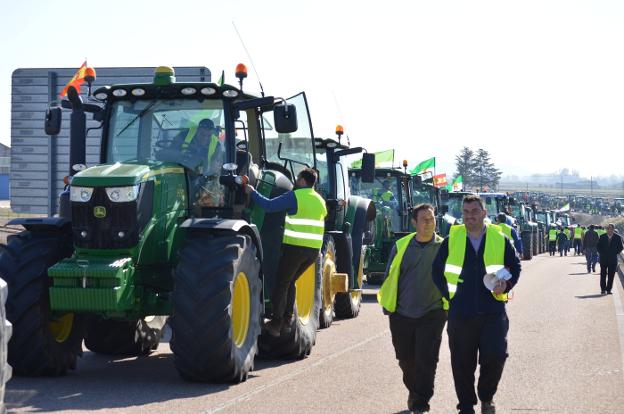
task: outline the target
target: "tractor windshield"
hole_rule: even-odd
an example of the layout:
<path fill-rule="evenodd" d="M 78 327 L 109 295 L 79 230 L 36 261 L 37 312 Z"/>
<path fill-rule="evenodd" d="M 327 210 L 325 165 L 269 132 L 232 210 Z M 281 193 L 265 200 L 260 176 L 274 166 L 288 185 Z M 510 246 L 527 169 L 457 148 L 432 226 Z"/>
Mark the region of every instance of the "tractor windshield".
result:
<path fill-rule="evenodd" d="M 424 184 L 413 184 L 412 189 L 412 201 L 414 206 L 419 204 L 426 203 L 436 206 L 435 199 L 435 190 L 432 186 Z"/>
<path fill-rule="evenodd" d="M 208 175 L 219 174 L 224 160 L 224 135 L 223 102 L 219 100 L 159 99 L 154 100 L 119 101 L 113 104 L 108 131 L 106 158 L 107 163 L 156 160 L 177 163 L 197 172 Z"/>
<path fill-rule="evenodd" d="M 352 173 L 350 183 L 352 194 L 371 199 L 375 202 L 378 214 L 382 215 L 391 222 L 390 228 L 394 232 L 402 232 L 400 215 L 401 211 L 401 206 L 399 202 L 401 199 L 401 192 L 398 178 L 393 176 L 377 176 L 373 183 L 362 182 L 361 177 Z"/>

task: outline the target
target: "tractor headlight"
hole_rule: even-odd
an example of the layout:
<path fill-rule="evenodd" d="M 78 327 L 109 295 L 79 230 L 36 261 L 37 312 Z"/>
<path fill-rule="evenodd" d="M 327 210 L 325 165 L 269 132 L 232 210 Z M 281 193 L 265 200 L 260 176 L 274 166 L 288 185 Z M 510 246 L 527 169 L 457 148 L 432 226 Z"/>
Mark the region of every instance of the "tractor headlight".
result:
<path fill-rule="evenodd" d="M 113 202 L 128 202 L 135 201 L 137 198 L 139 193 L 140 185 L 138 184 L 133 186 L 119 187 L 110 187 L 105 189 L 109 199 Z"/>
<path fill-rule="evenodd" d="M 91 198 L 94 188 L 90 187 L 86 187 L 70 186 L 70 200 L 74 202 L 88 202 Z"/>

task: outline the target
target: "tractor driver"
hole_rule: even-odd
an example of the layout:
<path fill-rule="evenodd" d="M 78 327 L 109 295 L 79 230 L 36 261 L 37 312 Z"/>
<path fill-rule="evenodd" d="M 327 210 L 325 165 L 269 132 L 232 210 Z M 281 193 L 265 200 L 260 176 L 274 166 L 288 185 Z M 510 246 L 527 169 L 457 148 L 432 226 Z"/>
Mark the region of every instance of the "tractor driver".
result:
<path fill-rule="evenodd" d="M 324 220 L 327 213 L 325 201 L 314 189 L 317 178 L 316 171 L 307 167 L 298 174 L 295 184 L 295 189 L 273 199 L 268 199 L 260 194 L 250 185 L 245 185 L 245 191 L 250 194 L 253 202 L 268 213 L 286 211 L 286 215 L 282 243 L 281 256 L 279 262 L 276 281 L 271 297 L 273 308 L 273 313 L 271 321 L 265 325 L 265 329 L 270 336 L 279 337 L 283 328 L 290 329 L 294 319 L 294 309 L 296 289 L 295 282 L 317 259 L 323 243 L 324 228 L 325 224 Z"/>
<path fill-rule="evenodd" d="M 185 139 L 181 146 L 181 151 L 190 153 L 202 160 L 203 175 L 219 175 L 224 159 L 224 150 L 222 142 L 218 139 L 219 130 L 210 119 L 202 119 L 199 123 L 194 135 L 188 135 Z"/>
<path fill-rule="evenodd" d="M 382 204 L 392 207 L 397 207 L 398 203 L 394 195 L 390 189 L 391 184 L 389 180 L 384 180 L 382 183 L 382 189 L 377 189 L 377 188 L 373 190 L 373 200 Z"/>

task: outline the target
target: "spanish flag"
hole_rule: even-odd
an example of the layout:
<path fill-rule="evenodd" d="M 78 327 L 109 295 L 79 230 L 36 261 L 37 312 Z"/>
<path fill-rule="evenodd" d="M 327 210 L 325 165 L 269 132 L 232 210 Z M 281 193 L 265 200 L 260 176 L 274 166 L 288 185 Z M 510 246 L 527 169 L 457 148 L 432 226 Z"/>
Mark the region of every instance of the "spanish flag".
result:
<path fill-rule="evenodd" d="M 444 187 L 448 184 L 447 182 L 446 173 L 444 173 L 433 176 L 433 186 L 439 188 Z"/>
<path fill-rule="evenodd" d="M 79 94 L 80 92 L 80 85 L 84 84 L 85 80 L 85 72 L 87 68 L 87 62 L 86 59 L 75 74 L 63 89 L 60 94 L 60 97 L 66 97 L 67 93 L 70 86 L 74 86 Z"/>

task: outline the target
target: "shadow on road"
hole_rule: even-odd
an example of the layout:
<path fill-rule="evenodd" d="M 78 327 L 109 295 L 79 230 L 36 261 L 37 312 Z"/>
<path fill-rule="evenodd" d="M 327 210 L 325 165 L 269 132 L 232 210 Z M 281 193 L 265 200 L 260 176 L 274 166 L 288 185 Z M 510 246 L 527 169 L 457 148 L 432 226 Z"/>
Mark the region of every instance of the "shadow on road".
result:
<path fill-rule="evenodd" d="M 600 298 L 605 296 L 606 295 L 598 294 L 593 294 L 591 295 L 576 295 L 575 297 L 578 299 L 585 299 Z"/>
<path fill-rule="evenodd" d="M 9 412 L 18 408 L 29 407 L 29 412 L 51 412 L 67 410 L 80 410 L 89 411 L 137 406 L 179 399 L 190 398 L 223 391 L 229 388 L 230 384 L 216 384 L 194 383 L 184 381 L 178 374 L 174 366 L 172 354 L 161 354 L 137 358 L 115 359 L 85 351 L 83 358 L 79 361 L 77 370 L 64 377 L 38 378 L 15 377 L 8 382 L 5 398 Z"/>
<path fill-rule="evenodd" d="M 362 296 L 362 302 L 365 303 L 377 303 L 377 296 L 376 298 L 377 293 L 375 292 L 373 293 L 363 293 Z"/>
<path fill-rule="evenodd" d="M 591 273 L 583 272 L 579 272 L 581 273 L 571 273 L 567 275 L 575 275 L 573 276 L 580 275 L 591 275 Z"/>

